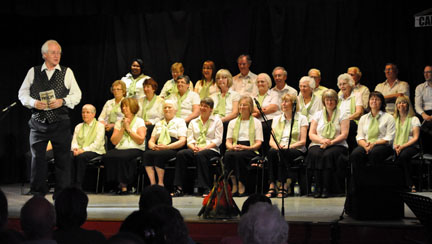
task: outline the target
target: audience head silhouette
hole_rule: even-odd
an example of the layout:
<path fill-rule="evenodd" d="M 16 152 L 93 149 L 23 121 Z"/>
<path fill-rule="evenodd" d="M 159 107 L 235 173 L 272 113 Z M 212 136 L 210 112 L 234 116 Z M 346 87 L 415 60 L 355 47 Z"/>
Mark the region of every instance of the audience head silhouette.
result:
<path fill-rule="evenodd" d="M 25 203 L 21 210 L 20 218 L 21 222 L 21 227 L 27 240 L 47 240 L 52 239 L 52 235 L 56 222 L 56 216 L 55 212 L 54 207 L 48 200 L 41 196 L 34 196 Z"/>

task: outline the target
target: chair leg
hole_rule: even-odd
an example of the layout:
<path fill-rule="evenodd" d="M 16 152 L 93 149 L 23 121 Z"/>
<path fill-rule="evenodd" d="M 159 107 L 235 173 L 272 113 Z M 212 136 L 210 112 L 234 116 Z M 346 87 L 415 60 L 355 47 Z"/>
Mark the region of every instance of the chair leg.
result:
<path fill-rule="evenodd" d="M 98 166 L 97 171 L 97 175 L 96 188 L 95 193 L 98 194 L 99 185 L 100 175 L 100 169 Z"/>

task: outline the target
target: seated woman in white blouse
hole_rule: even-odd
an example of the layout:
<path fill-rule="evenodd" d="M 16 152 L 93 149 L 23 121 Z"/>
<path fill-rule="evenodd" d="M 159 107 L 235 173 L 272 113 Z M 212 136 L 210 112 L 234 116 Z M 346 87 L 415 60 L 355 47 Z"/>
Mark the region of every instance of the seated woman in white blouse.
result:
<path fill-rule="evenodd" d="M 298 104 L 301 114 L 307 117 L 309 122 L 311 122 L 312 116 L 317 112 L 322 110 L 323 106 L 321 101 L 321 97 L 317 97 L 313 92 L 316 83 L 314 78 L 308 76 L 304 76 L 299 80 L 299 85 L 300 93 L 298 97 Z"/>
<path fill-rule="evenodd" d="M 338 94 L 332 89 L 328 89 L 322 93 L 322 98 L 321 98 L 324 108 L 313 115 L 311 121 L 309 135 L 311 142 L 309 146 L 308 154 L 305 160 L 308 168 L 314 171 L 316 186 L 314 197 L 319 198 L 317 197 L 328 198 L 330 191 L 332 173 L 338 170 L 344 165 L 338 165 L 340 161 L 340 156 L 344 155 L 348 155 L 348 145 L 346 141 L 349 131 L 349 122 L 348 115 L 344 113 L 337 108 L 338 100 Z"/>
<path fill-rule="evenodd" d="M 229 121 L 230 121 L 238 116 L 238 102 L 240 98 L 240 94 L 230 89 L 233 81 L 231 73 L 225 69 L 220 69 L 216 74 L 216 83 L 220 91 L 210 96 L 214 100 L 215 107 L 212 114 L 219 117 L 222 120 L 224 128 L 223 137 L 223 141 L 227 140 L 226 139 L 226 135 Z M 226 143 L 222 143 L 220 147 L 222 155 L 226 151 L 225 144 Z"/>
<path fill-rule="evenodd" d="M 340 88 L 338 108 L 344 113 L 349 114 L 350 126 L 349 134 L 346 142 L 348 143 L 350 152 L 357 146 L 356 138 L 355 140 L 357 129 L 357 125 L 358 121 L 363 113 L 363 104 L 361 94 L 354 92 L 355 82 L 349 74 L 345 73 L 338 76 L 337 83 L 338 87 Z"/>
<path fill-rule="evenodd" d="M 264 73 L 260 73 L 257 77 L 256 81 L 258 89 L 258 94 L 255 98 L 255 102 L 258 101 L 259 104 L 268 121 L 268 125 L 271 126 L 272 120 L 275 117 L 281 114 L 279 107 L 279 96 L 277 92 L 270 90 L 272 83 L 270 76 Z M 264 119 L 255 103 L 254 109 L 252 116 L 253 116 L 262 122 L 263 134 L 264 138 L 264 142 L 262 149 L 265 155 L 269 148 L 268 144 L 270 136 L 270 128 L 265 124 Z"/>
<path fill-rule="evenodd" d="M 306 117 L 298 112 L 300 108 L 296 107 L 294 121 L 292 121 L 293 113 L 293 104 L 296 102 L 297 96 L 288 93 L 282 96 L 282 100 L 281 109 L 283 114 L 273 118 L 272 129 L 282 151 L 278 152 L 279 149 L 273 137 L 270 137 L 270 149 L 268 153 L 268 166 L 269 180 L 270 184 L 268 193 L 265 195 L 270 198 L 276 196 L 276 193 L 278 198 L 287 196 L 289 186 L 286 182 L 289 172 L 287 172 L 287 167 L 292 165 L 294 159 L 305 154 L 306 150 L 306 141 L 308 126 L 309 125 Z M 275 181 L 277 180 L 281 182 L 281 186 L 277 194 Z M 292 134 L 290 139 L 290 133 L 292 123 L 293 125 Z M 282 154 L 279 161 L 278 153 Z"/>
<path fill-rule="evenodd" d="M 186 133 L 187 129 L 186 124 L 183 119 L 175 117 L 176 111 L 176 103 L 171 100 L 166 100 L 163 105 L 163 111 L 164 119 L 156 123 L 148 143 L 148 149 L 143 154 L 143 162 L 151 185 L 156 184 L 155 173 L 153 173 L 156 171 L 158 179 L 157 185 L 164 186 L 164 182 L 165 164 L 167 160 L 176 157 L 177 151 L 185 145 L 186 141 Z"/>
<path fill-rule="evenodd" d="M 82 116 L 83 122 L 76 126 L 74 132 L 71 145 L 71 149 L 73 153 L 72 178 L 72 184 L 81 189 L 85 174 L 87 163 L 92 159 L 105 153 L 105 129 L 103 124 L 97 122 L 95 118 L 96 113 L 96 109 L 92 104 L 87 104 L 82 107 Z"/>
<path fill-rule="evenodd" d="M 222 142 L 223 125 L 219 117 L 212 115 L 214 104 L 213 100 L 207 97 L 201 100 L 200 105 L 200 110 L 201 114 L 198 118 L 194 119 L 189 123 L 187 133 L 187 145 L 188 149 L 184 149 L 178 152 L 177 156 L 174 183 L 176 189 L 171 195 L 175 197 L 183 196 L 183 187 L 185 179 L 187 166 L 196 164 L 197 170 L 197 186 L 204 192 L 203 197 L 208 194 L 213 183 L 209 168 L 210 159 L 214 157 L 220 156 L 219 146 Z"/>
<path fill-rule="evenodd" d="M 236 119 L 229 121 L 226 143 L 226 147 L 227 151 L 225 153 L 224 160 L 225 166 L 228 172 L 232 170 L 235 172 L 231 175 L 232 187 L 232 192 L 233 196 L 246 196 L 246 191 L 244 183 L 246 181 L 247 171 L 247 166 L 252 158 L 258 155 L 258 150 L 260 149 L 263 139 L 263 132 L 261 122 L 252 116 L 252 114 L 254 107 L 254 103 L 251 97 L 247 96 L 242 96 L 239 101 L 239 115 Z"/>
<path fill-rule="evenodd" d="M 107 101 L 103 107 L 102 111 L 97 120 L 105 126 L 106 136 L 109 138 L 111 138 L 114 126 L 116 121 L 121 120 L 124 116 L 121 110 L 120 104 L 126 94 L 126 84 L 121 80 L 117 80 L 112 83 L 111 90 L 114 96 L 114 98 Z M 112 142 L 108 142 L 108 150 L 115 147 L 110 143 Z"/>
<path fill-rule="evenodd" d="M 216 74 L 216 83 L 219 91 L 212 95 L 211 96 L 214 102 L 215 106 L 213 113 L 214 115 L 219 116 L 223 123 L 228 122 L 238 116 L 238 103 L 240 98 L 240 94 L 230 89 L 232 85 L 232 75 L 228 70 L 224 69 L 220 69 Z"/>
<path fill-rule="evenodd" d="M 214 62 L 210 60 L 206 60 L 203 64 L 202 69 L 202 79 L 197 81 L 195 85 L 194 91 L 200 96 L 200 100 L 206 97 L 209 97 L 214 94 L 218 92 L 218 90 L 219 90 L 215 81 L 215 75 L 216 69 L 215 64 Z"/>
<path fill-rule="evenodd" d="M 419 119 L 415 115 L 413 108 L 410 102 L 409 97 L 405 96 L 399 96 L 396 100 L 395 105 L 396 105 L 394 114 L 396 130 L 395 135 L 395 139 L 393 143 L 393 147 L 396 154 L 396 164 L 402 165 L 404 170 L 405 180 L 406 185 L 411 192 L 416 192 L 416 189 L 411 178 L 411 168 L 410 161 L 413 156 L 418 153 L 419 149 L 418 141 L 420 133 L 420 129 L 421 125 Z"/>
<path fill-rule="evenodd" d="M 368 164 L 375 165 L 385 162 L 386 159 L 393 154 L 392 144 L 395 134 L 395 121 L 392 115 L 386 113 L 386 103 L 383 94 L 377 91 L 374 91 L 370 93 L 368 104 L 368 110 L 371 111 L 361 117 L 358 124 L 357 137 L 356 137 L 358 145 L 350 155 L 350 160 L 354 176 L 354 180 L 358 179 L 359 175 L 359 168 L 364 167 Z"/>
<path fill-rule="evenodd" d="M 138 102 L 140 108 L 137 114 L 137 116 L 143 119 L 147 128 L 146 141 L 147 143 L 150 139 L 150 137 L 154 127 L 154 125 L 164 117 L 162 109 L 164 100 L 155 94 L 156 89 L 157 90 L 158 86 L 157 82 L 151 78 L 148 79 L 143 82 L 143 88 L 145 95 L 144 97 L 139 99 Z"/>
<path fill-rule="evenodd" d="M 176 81 L 177 87 L 177 93 L 172 94 L 166 99 L 173 100 L 177 103 L 177 111 L 176 116 L 180 118 L 184 119 L 187 124 L 193 119 L 198 117 L 200 113 L 200 107 L 199 109 L 200 100 L 199 95 L 194 92 L 189 90 L 190 79 L 187 75 L 183 75 L 178 77 Z"/>
<path fill-rule="evenodd" d="M 135 115 L 140 110 L 136 99 L 132 98 L 126 98 L 122 100 L 121 105 L 122 111 L 125 117 L 121 120 L 118 120 L 115 125 L 113 134 L 111 138 L 111 141 L 116 147 L 105 154 L 102 159 L 105 164 L 107 182 L 112 181 L 118 182 L 119 189 L 118 194 L 128 194 L 127 188 L 128 184 L 132 183 L 136 174 L 137 167 L 135 159 L 140 156 L 145 149 L 145 143 L 146 129 L 144 120 Z"/>

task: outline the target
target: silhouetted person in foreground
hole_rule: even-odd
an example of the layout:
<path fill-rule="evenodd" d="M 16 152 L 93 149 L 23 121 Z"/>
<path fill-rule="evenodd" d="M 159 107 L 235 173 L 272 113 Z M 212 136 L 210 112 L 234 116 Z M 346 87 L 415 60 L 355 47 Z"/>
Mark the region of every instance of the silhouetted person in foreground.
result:
<path fill-rule="evenodd" d="M 55 202 L 55 207 L 57 219 L 57 225 L 58 229 L 54 231 L 54 239 L 60 244 L 73 244 L 77 243 L 86 244 L 96 244 L 105 242 L 105 236 L 100 232 L 95 230 L 87 230 L 80 227 L 85 223 L 87 216 L 88 197 L 83 191 L 77 188 L 71 187 L 65 189 L 59 194 L 57 199 Z"/>

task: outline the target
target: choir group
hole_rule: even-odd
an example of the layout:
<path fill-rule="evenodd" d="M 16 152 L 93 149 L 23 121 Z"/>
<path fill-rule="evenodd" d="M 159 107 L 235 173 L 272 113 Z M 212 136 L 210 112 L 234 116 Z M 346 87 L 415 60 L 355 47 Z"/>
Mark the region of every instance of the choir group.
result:
<path fill-rule="evenodd" d="M 428 65 L 424 70 L 425 81 L 417 87 L 415 97 L 415 111 L 411 104 L 408 83 L 398 79 L 397 65 L 390 63 L 385 65 L 385 81 L 377 85 L 373 91 L 360 83 L 362 73 L 358 67 L 351 67 L 337 78 L 338 93 L 321 85 L 321 72 L 317 69 L 310 69 L 307 75 L 302 77 L 298 83 L 299 92 L 287 84 L 287 71 L 282 67 L 275 67 L 272 73 L 275 84 L 274 88 L 271 76 L 265 73 L 255 74 L 250 71 L 252 61 L 249 55 L 240 55 L 237 60 L 240 73 L 234 76 L 226 69 L 216 70 L 214 61 L 204 61 L 202 68 L 202 78 L 194 84 L 185 73 L 182 63 L 174 63 L 171 67 L 172 78 L 165 83 L 157 96 L 158 84 L 153 78 L 143 74 L 143 62 L 139 58 L 132 61 L 130 71 L 125 77 L 112 83 L 111 90 L 114 98 L 107 100 L 97 120 L 95 107 L 89 104 L 82 106 L 83 123 L 76 125 L 72 139 L 73 167 L 72 185 L 82 186 L 86 163 L 93 158 L 100 155 L 105 166 L 106 180 L 118 183 L 118 194 L 126 194 L 137 173 L 136 158 L 140 157 L 151 184 L 164 185 L 165 164 L 175 157 L 175 168 L 173 197 L 183 196 L 187 166 L 196 166 L 196 184 L 204 195 L 208 194 L 213 182 L 210 172 L 210 159 L 221 156 L 227 172 L 232 172 L 230 178 L 233 196 L 243 196 L 247 193 L 246 182 L 251 159 L 258 155 L 266 156 L 268 160 L 268 197 L 287 197 L 290 189 L 290 167 L 299 156 L 305 156 L 305 165 L 312 174 L 316 185 L 314 197 L 326 198 L 332 193 L 340 191 L 340 173 L 349 163 L 356 167 L 378 164 L 393 155 L 395 163 L 404 168 L 407 190 L 416 191 L 410 175 L 410 160 L 419 150 L 420 127 L 426 136 L 430 136 L 432 117 L 432 66 Z"/>

